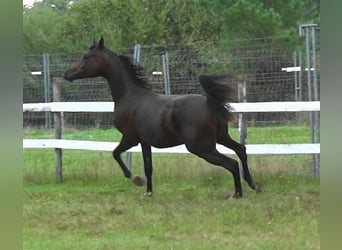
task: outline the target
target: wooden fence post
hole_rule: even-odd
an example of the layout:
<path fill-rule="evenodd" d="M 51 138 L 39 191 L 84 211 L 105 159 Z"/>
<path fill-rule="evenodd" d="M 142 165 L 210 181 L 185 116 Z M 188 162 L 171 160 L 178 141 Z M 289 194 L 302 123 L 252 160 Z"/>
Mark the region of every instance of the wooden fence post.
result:
<path fill-rule="evenodd" d="M 57 183 L 62 183 L 63 181 L 62 160 L 62 149 L 60 148 L 55 148 L 55 159 L 56 175 L 56 179 Z M 62 116 L 60 112 L 55 112 L 54 115 L 54 123 L 55 135 L 55 139 L 61 139 L 62 137 Z M 61 85 L 59 81 L 55 80 L 53 82 L 53 101 L 56 102 L 60 102 L 61 100 Z"/>

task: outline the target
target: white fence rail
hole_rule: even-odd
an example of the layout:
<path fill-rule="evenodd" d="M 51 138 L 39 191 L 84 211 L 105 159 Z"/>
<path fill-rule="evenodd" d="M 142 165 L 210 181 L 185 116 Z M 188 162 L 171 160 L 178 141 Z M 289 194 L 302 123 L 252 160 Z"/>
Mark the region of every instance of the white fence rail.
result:
<path fill-rule="evenodd" d="M 48 103 L 33 103 L 23 104 L 23 112 L 42 112 L 46 111 L 55 112 L 113 112 L 114 108 L 114 102 L 50 102 Z M 259 102 L 237 103 L 230 103 L 233 109 L 233 112 L 239 112 L 243 113 L 252 112 L 301 112 L 316 111 L 320 111 L 320 101 L 312 101 L 310 102 Z"/>
<path fill-rule="evenodd" d="M 51 148 L 72 149 L 77 150 L 108 151 L 112 151 L 118 144 L 118 142 L 91 141 L 77 140 L 52 139 L 23 139 L 23 147 L 26 148 L 37 148 L 35 149 L 44 148 L 46 149 Z M 301 144 L 256 144 L 246 145 L 247 154 L 254 154 L 258 155 L 265 154 L 320 154 L 320 145 L 317 143 L 308 144 L 310 143 L 303 143 Z M 175 153 L 180 154 L 189 153 L 184 145 L 167 148 L 160 149 L 152 147 L 152 153 Z M 220 145 L 217 145 L 217 149 L 222 153 L 227 154 L 235 154 L 232 150 L 226 148 Z M 141 148 L 139 144 L 138 146 L 133 147 L 127 152 L 141 152 Z"/>
<path fill-rule="evenodd" d="M 114 102 L 51 102 L 49 103 L 35 103 L 23 104 L 23 112 L 42 112 L 46 111 L 55 112 L 113 112 L 114 108 Z M 297 112 L 320 111 L 320 101 L 313 101 L 311 102 L 266 102 L 244 103 L 233 103 L 229 104 L 234 108 L 233 112 L 243 113 L 250 112 Z M 106 151 L 111 151 L 117 146 L 117 142 L 84 141 L 76 140 L 49 139 L 23 139 L 23 148 L 30 148 L 34 149 L 41 148 L 53 148 L 68 149 L 83 150 Z M 303 143 L 301 144 L 258 144 L 246 145 L 247 149 L 247 153 L 252 154 L 320 154 L 320 143 Z M 153 148 L 153 153 L 189 153 L 183 144 L 182 146 L 180 146 L 162 149 Z M 223 153 L 232 154 L 234 152 L 218 145 L 218 150 Z M 131 148 L 130 152 L 141 152 L 140 146 Z"/>

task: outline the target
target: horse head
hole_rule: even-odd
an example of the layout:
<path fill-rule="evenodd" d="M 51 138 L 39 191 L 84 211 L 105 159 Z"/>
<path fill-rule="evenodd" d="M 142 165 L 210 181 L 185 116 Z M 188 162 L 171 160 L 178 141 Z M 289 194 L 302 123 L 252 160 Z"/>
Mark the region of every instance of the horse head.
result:
<path fill-rule="evenodd" d="M 79 61 L 74 64 L 64 72 L 64 78 L 72 83 L 73 80 L 86 78 L 90 78 L 99 76 L 103 76 L 104 60 L 105 52 L 106 50 L 104 46 L 104 40 L 102 36 L 98 43 L 94 40 L 93 44 L 88 50 L 82 57 Z"/>

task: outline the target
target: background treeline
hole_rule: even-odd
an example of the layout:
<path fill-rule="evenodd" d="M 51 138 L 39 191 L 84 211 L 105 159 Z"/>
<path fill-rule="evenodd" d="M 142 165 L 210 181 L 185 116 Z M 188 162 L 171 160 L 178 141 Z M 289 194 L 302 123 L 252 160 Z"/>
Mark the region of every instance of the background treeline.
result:
<path fill-rule="evenodd" d="M 24 7 L 23 13 L 24 54 L 61 53 L 83 51 L 93 39 L 103 35 L 112 49 L 119 48 L 126 48 L 138 43 L 145 45 L 156 45 L 160 46 L 176 44 L 187 44 L 199 42 L 222 42 L 239 39 L 284 36 L 288 37 L 289 41 L 295 45 L 298 41 L 298 25 L 305 23 L 320 23 L 320 0 L 185 0 L 105 0 L 101 1 L 95 0 L 43 0 L 30 8 Z"/>

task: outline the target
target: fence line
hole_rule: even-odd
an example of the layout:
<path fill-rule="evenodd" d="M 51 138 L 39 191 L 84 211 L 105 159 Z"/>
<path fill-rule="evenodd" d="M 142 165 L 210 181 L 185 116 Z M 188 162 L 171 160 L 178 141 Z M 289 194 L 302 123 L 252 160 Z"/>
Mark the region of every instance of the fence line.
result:
<path fill-rule="evenodd" d="M 299 112 L 320 111 L 320 101 L 306 101 L 302 102 L 259 102 L 237 103 L 230 103 L 230 105 L 233 109 L 232 112 L 240 113 L 259 112 Z M 23 104 L 23 112 L 40 112 L 44 111 L 57 112 L 113 112 L 114 108 L 114 102 L 52 102 L 48 103 L 31 103 Z"/>
<path fill-rule="evenodd" d="M 62 123 L 61 119 L 57 119 L 57 113 L 60 118 L 63 112 L 114 112 L 114 102 L 58 102 L 59 98 L 54 102 L 46 103 L 37 103 L 23 104 L 23 112 L 54 112 L 55 121 L 60 121 L 55 124 L 55 135 L 56 139 L 23 139 L 23 148 L 54 148 L 56 155 L 56 178 L 57 182 L 63 182 L 62 159 L 62 149 L 96 150 L 105 151 L 111 151 L 117 146 L 116 142 L 83 141 L 75 140 L 61 140 L 61 129 Z M 320 111 L 320 101 L 314 101 L 312 102 L 264 102 L 256 103 L 234 103 L 230 104 L 236 112 L 242 113 L 247 112 L 303 112 Z M 316 155 L 320 153 L 320 143 L 312 143 L 310 144 L 264 144 L 246 145 L 248 154 L 314 154 Z M 187 153 L 188 151 L 184 145 L 162 149 L 153 148 L 153 153 Z M 225 148 L 218 145 L 218 149 L 224 153 L 232 154 L 233 152 Z M 129 152 L 141 152 L 140 146 L 131 149 Z M 54 88 L 58 89 L 57 83 Z M 57 90 L 53 92 L 59 93 Z"/>
<path fill-rule="evenodd" d="M 41 111 L 58 113 L 67 112 L 113 112 L 114 108 L 114 102 L 51 102 L 49 103 L 33 103 L 23 104 L 23 112 L 43 112 Z M 233 112 L 241 113 L 256 112 L 303 112 L 320 111 L 320 101 L 312 101 L 310 102 L 266 102 L 244 103 L 230 103 L 233 109 Z M 104 151 L 111 151 L 117 146 L 116 142 L 85 141 L 75 140 L 62 140 L 60 137 L 55 139 L 23 139 L 23 148 L 53 148 Z M 246 145 L 248 154 L 320 154 L 320 143 L 302 143 L 300 144 L 258 144 Z M 160 153 L 186 153 L 188 152 L 184 146 L 162 149 L 153 148 L 153 152 Z M 141 152 L 140 146 L 130 149 L 130 152 Z M 222 148 L 221 149 L 224 153 L 233 154 L 233 151 Z"/>
<path fill-rule="evenodd" d="M 52 149 L 56 148 L 65 149 L 79 150 L 102 151 L 107 151 L 111 152 L 120 143 L 116 142 L 93 141 L 77 140 L 55 139 L 23 139 L 23 148 L 40 149 Z M 252 144 L 246 145 L 247 154 L 261 155 L 268 154 L 274 155 L 279 154 L 320 154 L 320 144 L 316 143 L 311 144 L 309 143 L 301 143 L 299 144 Z M 183 144 L 179 146 L 172 147 L 166 148 L 158 148 L 152 147 L 152 153 L 178 154 L 184 154 L 189 152 Z M 221 153 L 228 154 L 236 154 L 231 150 L 223 146 L 217 144 L 217 148 Z M 141 152 L 141 146 L 139 145 L 131 148 L 128 152 Z"/>

